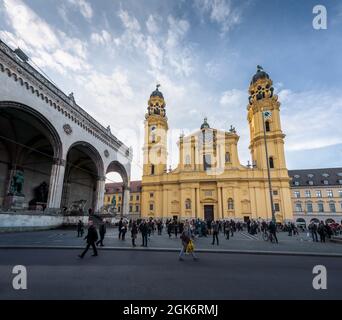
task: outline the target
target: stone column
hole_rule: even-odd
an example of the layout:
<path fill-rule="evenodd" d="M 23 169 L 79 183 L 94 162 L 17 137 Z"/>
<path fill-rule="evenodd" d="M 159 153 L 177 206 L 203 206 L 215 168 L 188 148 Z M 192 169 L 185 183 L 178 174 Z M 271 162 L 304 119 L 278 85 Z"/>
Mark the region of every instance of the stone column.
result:
<path fill-rule="evenodd" d="M 129 212 L 129 208 L 130 192 L 130 188 L 126 186 L 123 186 L 122 189 L 122 201 L 121 212 L 121 216 L 125 216 L 124 215 L 128 216 Z"/>
<path fill-rule="evenodd" d="M 218 217 L 216 218 L 221 219 L 222 219 L 222 200 L 221 187 L 219 187 L 217 188 L 218 196 Z"/>
<path fill-rule="evenodd" d="M 49 191 L 47 208 L 50 209 L 60 209 L 61 205 L 61 201 L 63 189 L 64 178 L 66 161 L 63 159 L 55 158 L 54 161 L 51 172 L 49 187 Z"/>
<path fill-rule="evenodd" d="M 201 211 L 200 213 L 201 208 L 200 197 L 200 188 L 196 188 L 196 215 L 195 213 L 196 218 L 202 218 Z"/>
<path fill-rule="evenodd" d="M 104 203 L 105 186 L 105 182 L 106 178 L 104 176 L 102 177 L 98 177 L 96 188 L 96 199 L 94 211 L 96 213 L 100 213 L 103 207 Z"/>

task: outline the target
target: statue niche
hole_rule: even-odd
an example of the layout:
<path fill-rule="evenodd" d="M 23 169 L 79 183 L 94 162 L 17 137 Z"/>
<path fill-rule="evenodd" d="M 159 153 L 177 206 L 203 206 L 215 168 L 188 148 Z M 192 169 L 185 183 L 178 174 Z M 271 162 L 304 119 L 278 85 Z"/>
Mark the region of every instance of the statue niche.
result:
<path fill-rule="evenodd" d="M 42 210 L 44 211 L 47 205 L 48 195 L 49 191 L 49 187 L 47 183 L 44 180 L 39 186 L 34 189 L 34 197 L 29 203 L 29 208 L 32 210 Z"/>
<path fill-rule="evenodd" d="M 24 179 L 24 175 L 23 171 L 19 170 L 17 170 L 13 176 L 11 181 L 9 193 L 10 196 L 19 196 L 23 197 L 25 195 L 22 193 L 23 189 Z"/>

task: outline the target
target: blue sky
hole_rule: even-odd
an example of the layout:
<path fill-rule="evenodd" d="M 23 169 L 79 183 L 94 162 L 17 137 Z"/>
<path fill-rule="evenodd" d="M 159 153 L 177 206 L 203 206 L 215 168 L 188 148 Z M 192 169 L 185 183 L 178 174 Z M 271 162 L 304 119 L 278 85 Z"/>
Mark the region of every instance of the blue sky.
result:
<path fill-rule="evenodd" d="M 174 168 L 178 160 L 176 140 L 181 132 L 189 133 L 199 128 L 205 116 L 212 127 L 227 129 L 233 124 L 241 137 L 239 143 L 240 162 L 245 165 L 249 159 L 249 134 L 246 113 L 249 83 L 259 63 L 271 75 L 280 101 L 283 131 L 286 135 L 286 154 L 288 169 L 341 166 L 342 152 L 342 58 L 342 1 L 257 0 L 241 1 L 219 0 L 163 0 L 0 0 L 0 38 L 13 48 L 20 46 L 43 71 L 66 93 L 73 92 L 78 103 L 105 126 L 110 125 L 113 133 L 134 149 L 133 179 L 140 179 L 142 162 L 142 126 L 148 98 L 158 81 L 166 99 L 170 130 L 169 139 L 169 162 Z M 328 30 L 315 30 L 312 26 L 313 15 L 312 10 L 316 4 L 326 5 L 328 15 Z"/>

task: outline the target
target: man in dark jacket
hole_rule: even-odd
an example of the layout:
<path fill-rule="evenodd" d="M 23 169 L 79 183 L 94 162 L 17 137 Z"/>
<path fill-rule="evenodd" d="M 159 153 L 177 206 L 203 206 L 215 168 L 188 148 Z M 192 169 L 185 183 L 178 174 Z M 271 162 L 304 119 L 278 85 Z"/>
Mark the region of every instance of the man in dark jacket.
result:
<path fill-rule="evenodd" d="M 118 224 L 119 238 L 120 241 L 122 234 L 123 229 L 122 231 L 123 223 L 123 218 L 121 218 Z"/>
<path fill-rule="evenodd" d="M 96 247 L 96 242 L 98 239 L 98 234 L 96 229 L 94 225 L 93 226 L 93 221 L 90 220 L 89 223 L 88 232 L 85 238 L 83 239 L 87 240 L 87 245 L 85 249 L 81 255 L 78 256 L 81 258 L 83 258 L 87 251 L 89 250 L 90 246 L 92 246 L 93 252 L 93 256 L 97 256 L 98 255 Z"/>
<path fill-rule="evenodd" d="M 277 244 L 278 242 L 278 241 L 276 233 L 277 231 L 277 227 L 275 223 L 273 223 L 275 222 L 271 220 L 269 224 L 269 231 L 270 235 L 276 242 Z"/>
<path fill-rule="evenodd" d="M 102 247 L 104 246 L 103 242 L 106 232 L 106 222 L 104 219 L 103 221 L 100 225 L 99 227 L 100 241 L 99 239 L 96 244 L 98 247 L 99 243 Z"/>
<path fill-rule="evenodd" d="M 141 224 L 139 228 L 142 235 L 142 245 L 143 247 L 147 247 L 148 231 L 149 228 L 147 222 L 144 220 Z"/>

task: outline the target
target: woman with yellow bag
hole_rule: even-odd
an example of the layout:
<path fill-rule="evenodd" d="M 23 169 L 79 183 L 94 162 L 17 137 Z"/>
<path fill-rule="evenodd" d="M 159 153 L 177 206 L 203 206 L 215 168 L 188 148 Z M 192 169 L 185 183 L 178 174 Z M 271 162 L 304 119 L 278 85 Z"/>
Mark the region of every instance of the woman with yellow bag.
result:
<path fill-rule="evenodd" d="M 181 261 L 185 260 L 182 258 L 185 253 L 188 254 L 189 254 L 192 256 L 193 260 L 197 260 L 197 258 L 194 253 L 194 243 L 193 241 L 194 237 L 191 230 L 190 225 L 188 221 L 186 221 L 183 232 L 182 233 L 180 238 L 182 243 L 182 247 L 179 256 L 179 260 Z"/>

